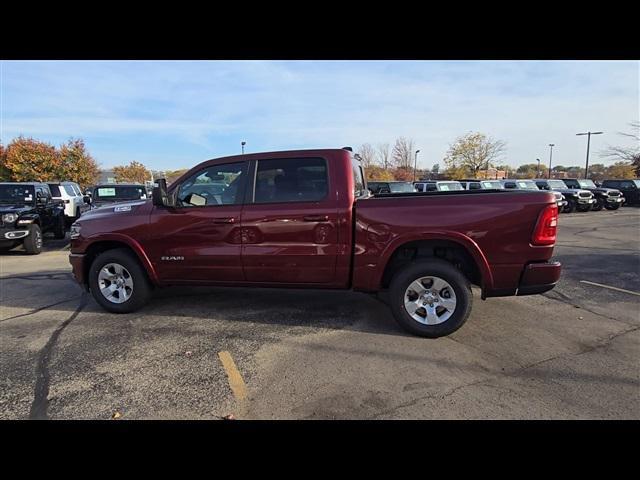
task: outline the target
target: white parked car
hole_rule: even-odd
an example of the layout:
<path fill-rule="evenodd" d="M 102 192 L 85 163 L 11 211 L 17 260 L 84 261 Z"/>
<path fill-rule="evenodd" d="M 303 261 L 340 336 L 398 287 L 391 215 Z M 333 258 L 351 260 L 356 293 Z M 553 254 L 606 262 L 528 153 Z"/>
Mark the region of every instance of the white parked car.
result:
<path fill-rule="evenodd" d="M 63 182 L 48 183 L 53 199 L 57 199 L 62 201 L 64 205 L 64 214 L 67 225 L 70 225 L 86 211 L 90 208 L 84 201 L 82 192 L 77 183 L 65 181 Z"/>

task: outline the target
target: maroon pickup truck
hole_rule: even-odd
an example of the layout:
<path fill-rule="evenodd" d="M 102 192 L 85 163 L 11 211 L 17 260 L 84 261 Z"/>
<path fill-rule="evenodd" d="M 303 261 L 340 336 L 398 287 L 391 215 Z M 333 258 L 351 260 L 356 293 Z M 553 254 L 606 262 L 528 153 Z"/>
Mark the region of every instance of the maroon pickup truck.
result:
<path fill-rule="evenodd" d="M 76 280 L 93 294 L 96 301 L 108 311 L 122 313 L 137 310 L 148 301 L 154 288 L 175 285 L 222 285 L 227 286 L 347 289 L 373 293 L 382 291 L 397 322 L 408 331 L 426 337 L 438 337 L 455 331 L 466 321 L 472 307 L 471 283 L 481 287 L 481 298 L 542 293 L 553 288 L 560 276 L 561 264 L 551 261 L 557 230 L 557 202 L 552 192 L 521 190 L 481 190 L 371 195 L 367 188 L 362 167 L 349 148 L 258 153 L 208 160 L 190 170 L 168 187 L 160 180 L 151 199 L 102 207 L 85 214 L 72 226 L 70 260 Z"/>

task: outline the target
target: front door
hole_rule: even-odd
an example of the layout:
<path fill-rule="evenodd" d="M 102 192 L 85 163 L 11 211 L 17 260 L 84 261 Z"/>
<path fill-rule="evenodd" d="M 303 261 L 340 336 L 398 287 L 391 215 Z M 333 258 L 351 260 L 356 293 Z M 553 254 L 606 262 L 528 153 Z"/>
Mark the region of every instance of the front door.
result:
<path fill-rule="evenodd" d="M 242 256 L 246 281 L 257 282 L 304 284 L 325 284 L 335 281 L 336 262 L 338 251 L 338 226 L 336 194 L 330 186 L 329 172 L 326 158 L 284 158 L 259 160 L 255 166 L 255 185 L 242 212 Z"/>
<path fill-rule="evenodd" d="M 241 242 L 240 225 L 247 168 L 247 161 L 208 166 L 197 172 L 178 186 L 176 207 L 155 207 L 150 217 L 150 230 L 154 234 L 145 241 L 145 247 L 161 281 L 171 283 L 194 283 L 239 282 L 244 280 L 241 257 Z"/>

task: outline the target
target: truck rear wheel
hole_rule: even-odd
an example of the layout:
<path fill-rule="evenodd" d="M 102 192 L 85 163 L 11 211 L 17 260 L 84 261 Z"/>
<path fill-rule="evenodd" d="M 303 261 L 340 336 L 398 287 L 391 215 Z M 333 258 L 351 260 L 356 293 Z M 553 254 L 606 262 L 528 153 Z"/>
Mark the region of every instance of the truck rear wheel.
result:
<path fill-rule="evenodd" d="M 36 255 L 42 252 L 43 239 L 42 234 L 40 227 L 36 224 L 32 224 L 28 226 L 29 234 L 24 238 L 23 245 L 25 250 L 27 254 L 32 255 Z"/>
<path fill-rule="evenodd" d="M 451 334 L 462 326 L 470 314 L 472 303 L 472 294 L 469 281 L 461 272 L 448 262 L 440 259 L 416 261 L 398 272 L 391 281 L 389 292 L 389 304 L 395 319 L 405 330 L 422 337 L 435 338 Z"/>
<path fill-rule="evenodd" d="M 137 310 L 146 304 L 152 295 L 152 287 L 143 268 L 133 253 L 126 249 L 113 249 L 104 252 L 97 256 L 91 265 L 89 273 L 89 288 L 95 300 L 107 311 L 115 313 L 128 313 Z"/>

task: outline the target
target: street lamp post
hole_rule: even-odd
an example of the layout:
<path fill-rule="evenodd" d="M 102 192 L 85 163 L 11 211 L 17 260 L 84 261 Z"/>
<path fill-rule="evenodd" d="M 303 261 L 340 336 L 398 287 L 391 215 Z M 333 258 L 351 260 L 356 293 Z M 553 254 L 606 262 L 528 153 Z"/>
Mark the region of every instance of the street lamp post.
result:
<path fill-rule="evenodd" d="M 416 179 L 417 161 L 417 157 L 420 150 L 416 150 L 415 154 L 414 167 L 414 171 L 413 180 L 415 183 Z"/>
<path fill-rule="evenodd" d="M 588 177 L 588 168 L 589 158 L 590 140 L 590 136 L 593 135 L 602 134 L 605 132 L 595 132 L 587 131 L 589 132 L 585 132 L 576 134 L 576 136 L 587 135 L 588 137 L 587 147 L 586 158 L 585 173 L 585 177 L 583 178 L 587 179 Z"/>
<path fill-rule="evenodd" d="M 244 154 L 244 147 L 246 143 L 247 142 L 243 141 L 241 142 L 242 154 Z"/>
<path fill-rule="evenodd" d="M 554 144 L 549 144 L 550 148 L 550 158 L 549 165 L 548 178 L 550 178 L 552 165 L 552 155 L 553 147 L 556 145 Z"/>
<path fill-rule="evenodd" d="M 537 173 L 536 177 L 539 178 L 540 178 L 540 159 L 538 158 L 536 159 L 537 163 Z"/>

